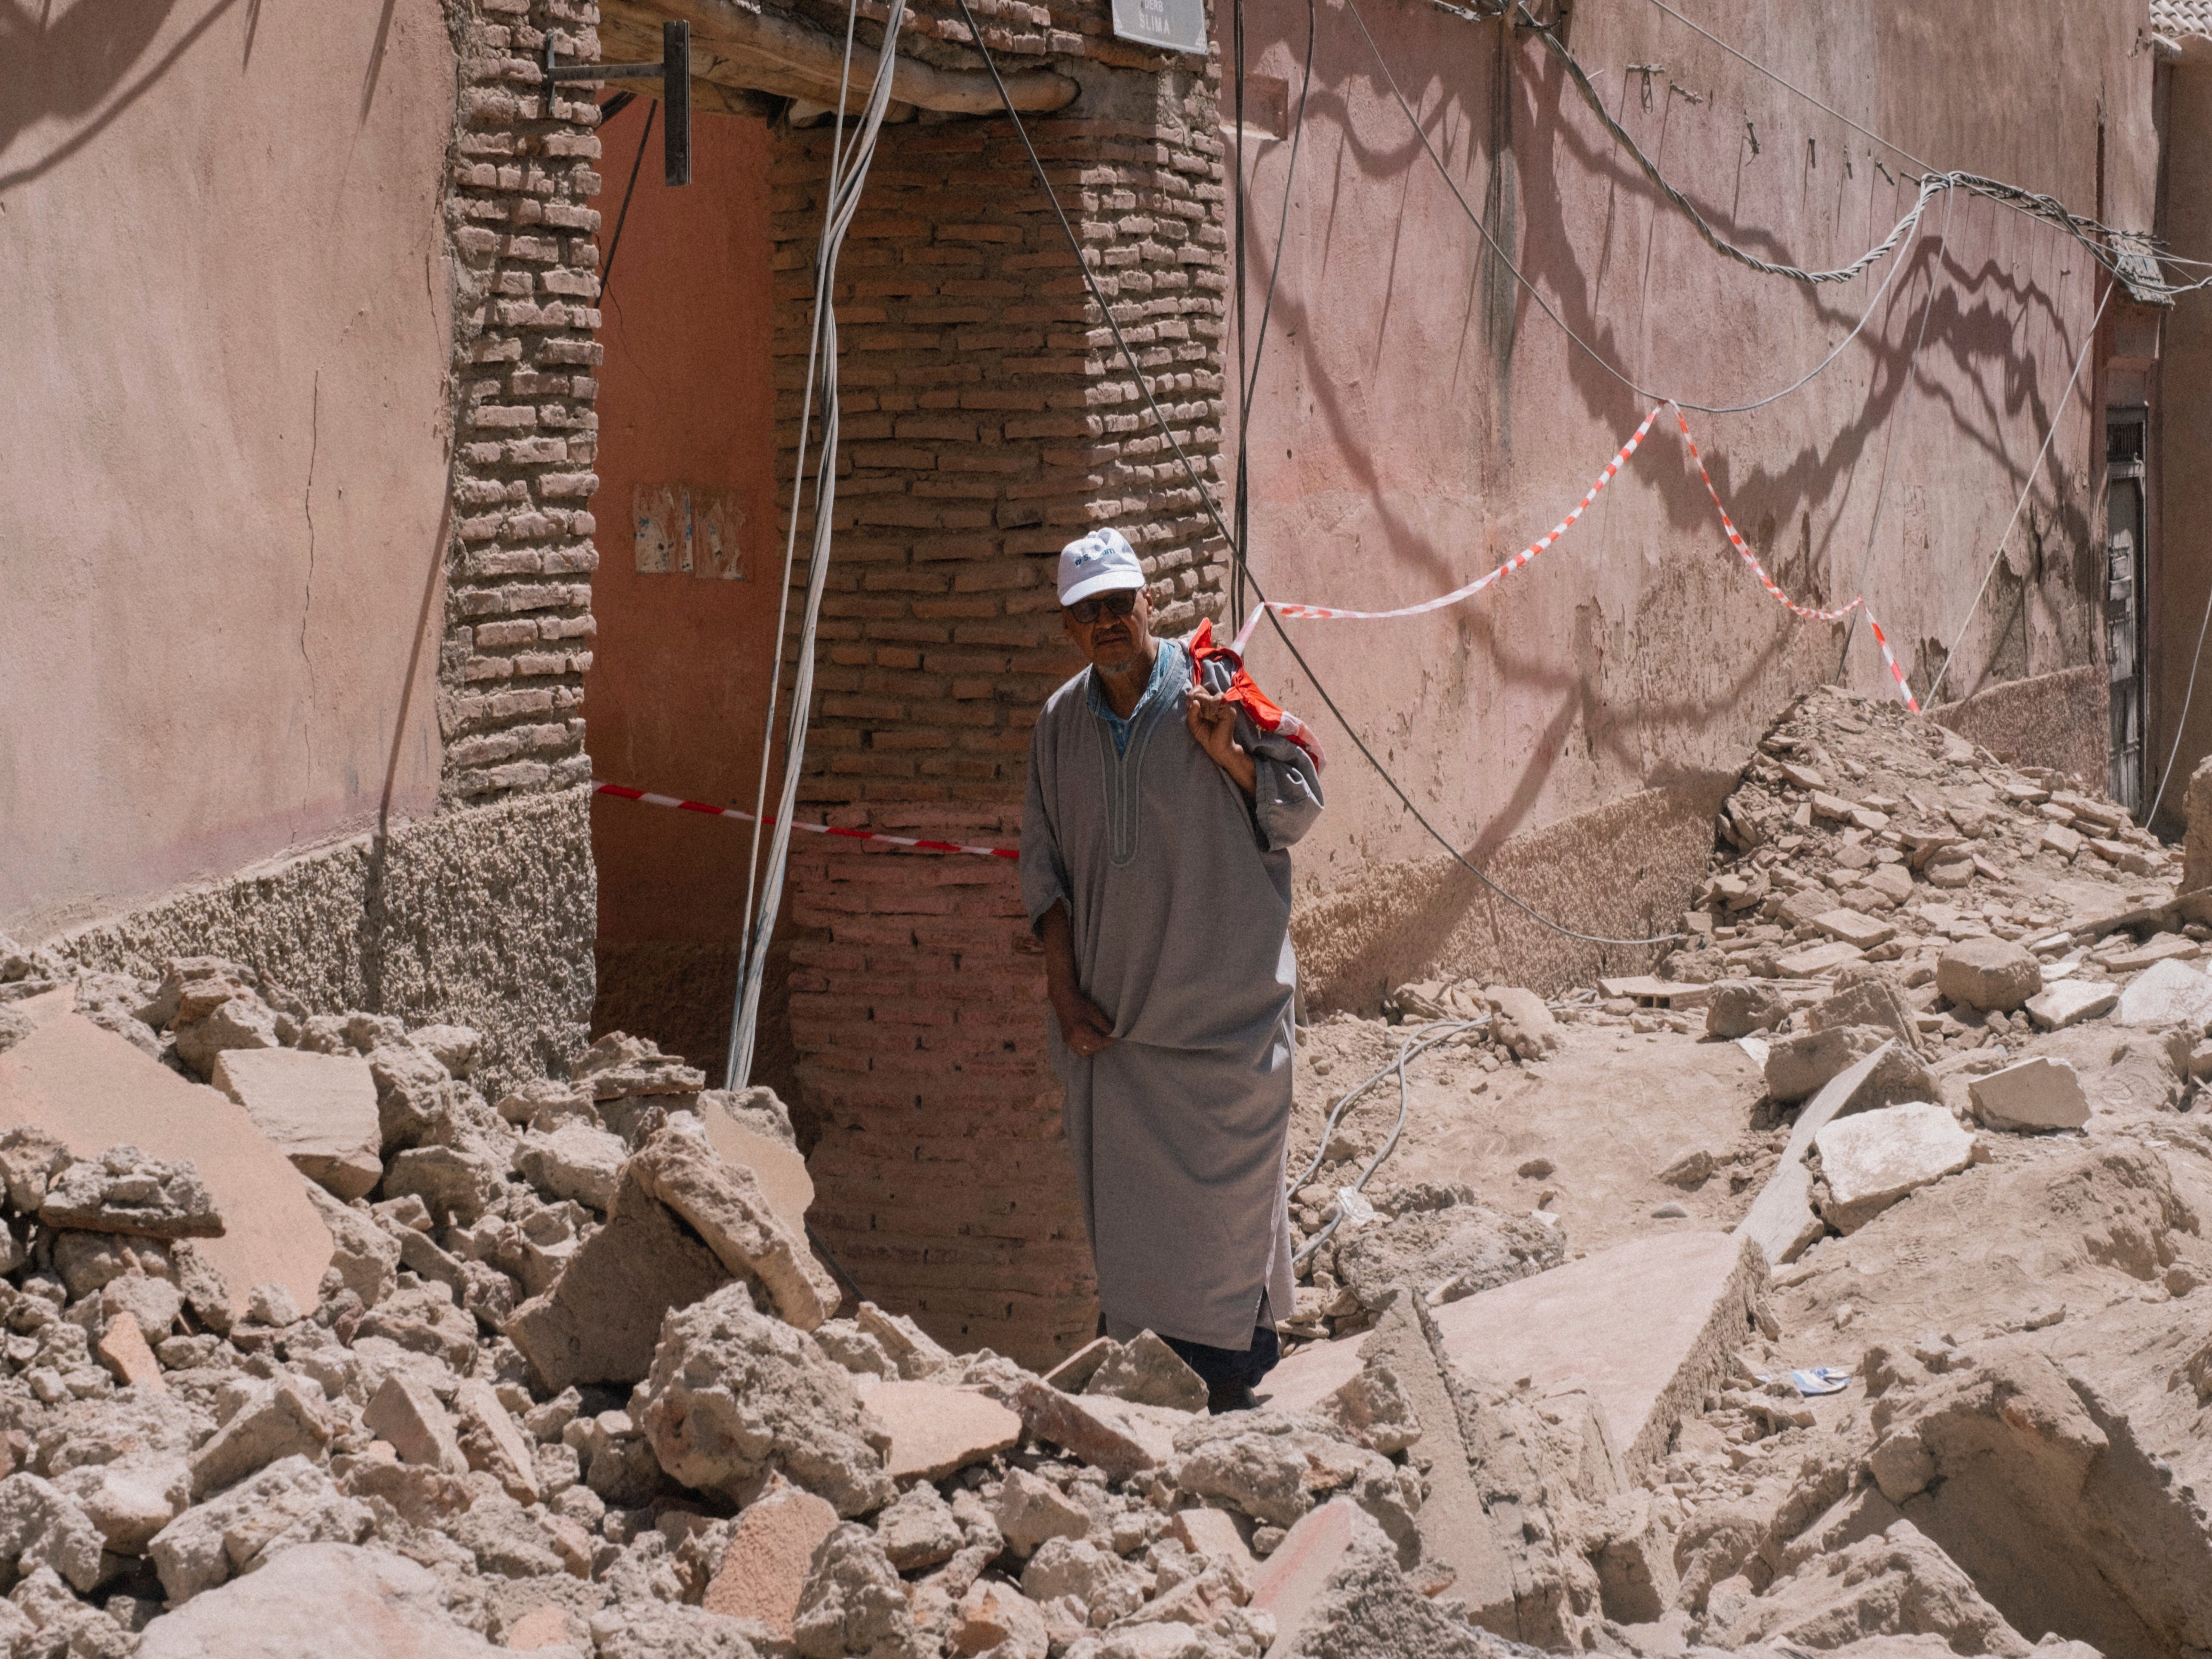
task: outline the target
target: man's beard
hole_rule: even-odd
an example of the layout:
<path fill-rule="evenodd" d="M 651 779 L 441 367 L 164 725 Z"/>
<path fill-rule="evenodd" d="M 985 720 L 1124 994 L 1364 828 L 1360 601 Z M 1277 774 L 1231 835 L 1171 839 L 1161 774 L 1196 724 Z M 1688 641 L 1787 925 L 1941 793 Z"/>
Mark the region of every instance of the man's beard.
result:
<path fill-rule="evenodd" d="M 1141 655 L 1133 648 L 1129 655 L 1118 661 L 1099 661 L 1097 665 L 1100 672 L 1110 677 L 1118 678 L 1132 673 L 1141 665 Z"/>

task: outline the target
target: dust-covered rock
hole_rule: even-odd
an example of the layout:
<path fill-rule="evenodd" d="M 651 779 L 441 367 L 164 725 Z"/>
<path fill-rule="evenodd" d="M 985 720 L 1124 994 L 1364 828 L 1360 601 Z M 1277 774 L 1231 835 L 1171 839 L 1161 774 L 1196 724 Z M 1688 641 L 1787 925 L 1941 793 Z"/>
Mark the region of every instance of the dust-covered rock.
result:
<path fill-rule="evenodd" d="M 637 1392 L 640 1419 L 664 1470 L 687 1486 L 738 1497 L 763 1475 L 776 1470 L 830 1502 L 842 1516 L 864 1514 L 880 1507 L 894 1495 L 883 1461 L 887 1443 L 868 1420 L 849 1374 L 826 1358 L 805 1334 L 757 1310 L 745 1286 L 733 1283 L 692 1306 L 668 1314 L 649 1373 Z"/>

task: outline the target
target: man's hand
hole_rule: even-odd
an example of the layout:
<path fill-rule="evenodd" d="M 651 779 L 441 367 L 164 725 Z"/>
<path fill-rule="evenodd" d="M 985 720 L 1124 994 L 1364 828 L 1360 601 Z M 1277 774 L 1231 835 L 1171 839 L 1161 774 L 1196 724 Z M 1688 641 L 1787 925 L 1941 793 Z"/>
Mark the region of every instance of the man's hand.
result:
<path fill-rule="evenodd" d="M 1050 998 L 1064 1042 L 1079 1057 L 1092 1057 L 1114 1042 L 1112 1022 L 1090 999 L 1071 988 L 1064 993 L 1055 992 Z"/>
<path fill-rule="evenodd" d="M 1040 920 L 1039 933 L 1045 953 L 1048 999 L 1057 1019 L 1063 1041 L 1078 1057 L 1092 1057 L 1114 1041 L 1112 1020 L 1080 990 L 1073 946 L 1072 922 L 1065 899 L 1055 903 Z"/>
<path fill-rule="evenodd" d="M 1251 757 L 1235 738 L 1236 708 L 1224 696 L 1194 685 L 1187 696 L 1187 723 L 1193 738 L 1249 798 L 1256 793 L 1256 767 Z"/>

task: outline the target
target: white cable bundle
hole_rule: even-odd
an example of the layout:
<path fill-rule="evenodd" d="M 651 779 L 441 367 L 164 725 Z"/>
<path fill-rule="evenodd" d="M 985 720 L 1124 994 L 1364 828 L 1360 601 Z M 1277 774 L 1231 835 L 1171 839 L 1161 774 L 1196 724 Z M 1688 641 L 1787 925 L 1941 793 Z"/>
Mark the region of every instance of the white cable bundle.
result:
<path fill-rule="evenodd" d="M 769 770 L 780 675 L 772 678 L 749 865 L 741 958 L 723 1085 L 734 1090 L 749 1085 L 767 948 L 777 919 L 808 725 L 817 625 L 829 564 L 838 430 L 837 337 L 833 295 L 837 258 L 857 209 L 890 97 L 905 0 L 890 0 L 874 81 L 863 109 L 861 124 L 848 147 L 843 137 L 844 92 L 850 80 L 859 0 L 851 0 L 835 128 L 823 234 L 815 258 L 812 328 L 775 644 L 780 658 L 795 560 L 797 524 L 807 468 L 807 433 L 819 384 L 823 429 L 814 453 L 816 490 L 807 589 L 788 724 L 784 776 L 763 878 L 760 866 L 760 826 Z"/>

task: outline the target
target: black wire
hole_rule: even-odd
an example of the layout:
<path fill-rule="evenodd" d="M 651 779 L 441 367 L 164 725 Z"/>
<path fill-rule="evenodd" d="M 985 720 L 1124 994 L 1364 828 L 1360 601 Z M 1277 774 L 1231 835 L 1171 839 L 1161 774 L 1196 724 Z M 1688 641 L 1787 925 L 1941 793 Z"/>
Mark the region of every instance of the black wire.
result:
<path fill-rule="evenodd" d="M 617 254 L 646 146 L 658 107 L 658 100 L 650 103 L 613 234 L 601 272 L 600 302 L 604 304 Z"/>
<path fill-rule="evenodd" d="M 1244 396 L 1247 401 L 1256 389 L 1277 283 L 1279 277 L 1284 249 L 1286 243 L 1287 223 L 1313 70 L 1317 33 L 1317 0 L 1308 0 L 1309 27 L 1305 63 L 1299 98 L 1291 135 L 1291 149 L 1286 167 L 1275 252 L 1258 329 Z M 1241 288 L 1238 303 L 1243 302 Z"/>
<path fill-rule="evenodd" d="M 1246 198 L 1244 154 L 1246 65 L 1244 0 L 1232 0 L 1233 117 L 1236 131 L 1233 148 L 1231 190 L 1234 301 L 1237 310 L 1236 344 L 1238 367 L 1238 432 L 1231 515 L 1235 528 L 1232 547 L 1241 550 L 1249 544 L 1249 437 L 1250 410 L 1249 386 L 1246 380 L 1247 348 L 1246 261 Z M 1246 573 L 1242 557 L 1232 559 L 1230 601 L 1232 623 L 1240 629 L 1244 617 Z"/>
<path fill-rule="evenodd" d="M 1241 544 L 1231 536 L 1199 472 L 1176 437 L 1091 271 L 1082 244 L 1074 233 L 973 15 L 967 0 L 956 0 L 1048 201 L 1077 259 L 1079 270 L 1094 301 L 1097 304 L 1156 422 L 1194 486 L 1200 503 L 1240 567 L 1244 565 Z M 1687 936 L 1678 933 L 1631 939 L 1586 934 L 1552 921 L 1517 897 L 1466 858 L 1422 813 L 1359 735 L 1284 629 L 1279 616 L 1271 609 L 1266 612 L 1276 635 L 1354 745 L 1417 822 L 1455 861 L 1496 894 L 1547 929 L 1585 943 L 1639 946 L 1671 943 Z M 1246 568 L 1246 575 L 1262 605 L 1268 604 L 1263 589 Z"/>

